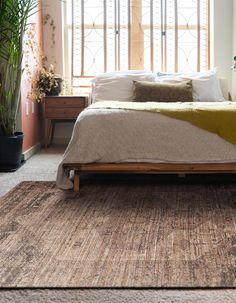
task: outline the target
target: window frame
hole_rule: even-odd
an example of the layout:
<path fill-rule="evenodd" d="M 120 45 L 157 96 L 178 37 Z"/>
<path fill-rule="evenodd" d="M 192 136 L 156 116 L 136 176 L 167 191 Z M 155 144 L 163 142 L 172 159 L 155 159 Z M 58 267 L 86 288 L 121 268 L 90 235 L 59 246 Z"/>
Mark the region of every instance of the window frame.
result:
<path fill-rule="evenodd" d="M 197 42 L 198 53 L 197 58 L 197 71 L 200 71 L 200 62 L 201 30 L 207 31 L 207 56 L 206 54 L 207 69 L 210 69 L 211 65 L 211 0 L 206 0 L 208 9 L 207 12 L 207 24 L 205 27 L 200 25 L 200 0 L 197 0 L 198 9 L 197 24 L 195 25 L 179 25 L 178 22 L 173 26 L 168 25 L 162 10 L 162 23 L 154 26 L 152 16 L 150 16 L 150 25 L 142 25 L 142 29 L 149 28 L 151 39 L 150 37 L 151 52 L 150 56 L 151 60 L 150 64 L 152 72 L 154 69 L 154 63 L 153 56 L 154 58 L 153 45 L 153 31 L 158 29 L 162 31 L 161 44 L 161 54 L 162 58 L 161 71 L 166 72 L 167 70 L 167 57 L 166 53 L 167 37 L 166 32 L 171 29 L 175 31 L 175 65 L 172 72 L 178 72 L 178 30 L 183 29 L 187 30 L 191 29 L 196 30 L 198 35 Z M 83 43 L 84 39 L 82 39 L 81 52 L 82 56 L 81 71 L 81 75 L 75 75 L 73 69 L 73 62 L 74 58 L 73 49 L 73 43 L 74 25 L 72 12 L 68 13 L 68 2 L 71 2 L 71 8 L 73 11 L 73 2 L 76 0 L 68 0 L 64 5 L 64 19 L 65 23 L 64 38 L 65 43 L 64 54 L 64 61 L 68 63 L 65 66 L 66 77 L 71 85 L 72 90 L 78 86 L 74 84 L 73 79 L 79 79 L 80 81 L 79 88 L 87 88 L 91 86 L 88 82 L 97 75 L 84 75 L 83 70 L 83 53 L 84 47 Z M 141 0 L 127 0 L 130 8 L 128 24 L 129 40 L 129 49 L 128 54 L 129 60 L 128 69 L 144 69 L 143 62 L 138 63 L 138 58 L 143 51 L 144 44 L 131 42 L 136 40 L 140 43 L 140 39 L 129 38 L 131 37 L 135 37 L 136 33 L 134 29 L 139 27 L 139 23 L 131 24 L 130 20 L 135 20 L 132 15 L 140 15 L 140 21 L 142 13 L 139 11 Z M 104 39 L 104 62 L 106 62 L 106 37 Z M 81 28 L 82 32 L 86 29 L 92 26 L 82 23 Z M 104 37 L 105 37 L 107 27 L 105 23 L 98 25 L 104 29 Z M 175 4 L 175 16 L 178 20 L 177 11 L 177 0 L 174 0 Z M 136 59 L 132 61 L 132 49 L 135 49 Z M 117 62 L 115 70 L 120 70 L 119 58 L 117 58 L 118 64 Z M 71 23 L 68 22 L 68 15 L 71 14 Z M 104 63 L 104 73 L 107 71 L 106 63 Z M 167 0 L 160 0 L 163 5 Z M 104 8 L 105 10 L 106 0 L 104 0 Z"/>

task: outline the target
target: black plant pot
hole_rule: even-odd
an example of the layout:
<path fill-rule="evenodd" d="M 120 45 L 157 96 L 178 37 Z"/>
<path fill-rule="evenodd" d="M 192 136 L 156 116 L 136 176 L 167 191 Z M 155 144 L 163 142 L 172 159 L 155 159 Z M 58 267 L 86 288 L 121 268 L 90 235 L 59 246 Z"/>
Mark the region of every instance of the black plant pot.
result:
<path fill-rule="evenodd" d="M 48 92 L 46 92 L 46 96 L 57 96 L 61 93 L 62 89 L 62 81 L 64 81 L 60 78 L 55 78 L 55 79 L 57 83 L 57 85 L 51 88 L 52 89 Z"/>
<path fill-rule="evenodd" d="M 0 171 L 9 172 L 17 170 L 20 167 L 22 159 L 22 154 L 23 136 L 24 136 L 22 132 L 17 132 L 12 136 L 0 136 Z"/>

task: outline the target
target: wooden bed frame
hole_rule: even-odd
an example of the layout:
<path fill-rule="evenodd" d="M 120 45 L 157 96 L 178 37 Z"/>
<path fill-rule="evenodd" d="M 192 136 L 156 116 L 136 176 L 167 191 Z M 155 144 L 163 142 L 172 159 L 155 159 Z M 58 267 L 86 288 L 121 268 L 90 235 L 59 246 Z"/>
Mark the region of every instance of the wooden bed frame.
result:
<path fill-rule="evenodd" d="M 236 173 L 236 163 L 145 163 L 141 162 L 137 163 L 127 163 L 93 163 L 89 164 L 69 163 L 64 163 L 63 168 L 74 171 L 74 184 L 73 188 L 75 192 L 78 192 L 80 187 L 80 173 L 84 172 L 91 173 L 131 173 L 138 174 L 136 173 L 145 174 L 204 174 L 231 174 Z M 228 100 L 232 102 L 232 97 L 230 93 L 228 93 Z"/>
<path fill-rule="evenodd" d="M 83 164 L 73 163 L 67 164 L 63 164 L 63 168 L 74 171 L 74 191 L 78 193 L 80 186 L 80 173 L 84 172 L 91 173 L 124 173 L 157 174 L 195 174 L 200 173 L 217 174 L 221 174 L 228 173 L 226 174 L 236 173 L 236 162 L 234 163 L 198 163 L 187 164 L 185 163 L 101 163 Z"/>

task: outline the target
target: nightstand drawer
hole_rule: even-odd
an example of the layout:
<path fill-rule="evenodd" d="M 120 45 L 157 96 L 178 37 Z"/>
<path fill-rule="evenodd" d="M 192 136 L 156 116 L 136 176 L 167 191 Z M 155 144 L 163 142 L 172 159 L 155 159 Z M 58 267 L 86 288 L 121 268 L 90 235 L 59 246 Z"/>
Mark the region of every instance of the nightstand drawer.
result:
<path fill-rule="evenodd" d="M 81 113 L 84 108 L 73 108 L 69 107 L 61 108 L 50 108 L 46 107 L 45 112 L 46 117 L 49 119 L 76 119 L 79 114 L 80 113 Z"/>
<path fill-rule="evenodd" d="M 86 101 L 87 99 L 83 97 L 72 97 L 74 98 L 68 97 L 59 98 L 57 97 L 47 97 L 46 105 L 46 109 L 49 107 L 53 108 L 60 107 L 65 107 L 84 108 L 87 106 Z"/>

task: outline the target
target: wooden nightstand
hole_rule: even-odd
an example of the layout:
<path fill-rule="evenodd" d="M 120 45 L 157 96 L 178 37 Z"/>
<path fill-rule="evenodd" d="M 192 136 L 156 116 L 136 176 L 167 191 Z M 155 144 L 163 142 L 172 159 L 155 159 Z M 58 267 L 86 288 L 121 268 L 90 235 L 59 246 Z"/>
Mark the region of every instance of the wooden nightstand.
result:
<path fill-rule="evenodd" d="M 81 95 L 79 96 L 47 96 L 43 99 L 44 109 L 44 115 L 46 123 L 45 128 L 45 147 L 52 143 L 54 132 L 55 122 L 59 121 L 63 121 L 76 120 L 78 116 L 82 111 L 84 109 L 88 106 L 88 95 Z"/>

